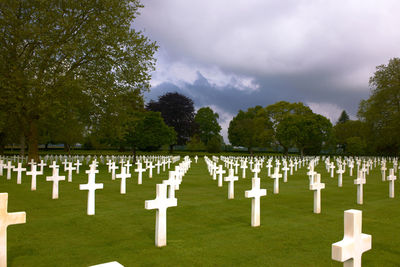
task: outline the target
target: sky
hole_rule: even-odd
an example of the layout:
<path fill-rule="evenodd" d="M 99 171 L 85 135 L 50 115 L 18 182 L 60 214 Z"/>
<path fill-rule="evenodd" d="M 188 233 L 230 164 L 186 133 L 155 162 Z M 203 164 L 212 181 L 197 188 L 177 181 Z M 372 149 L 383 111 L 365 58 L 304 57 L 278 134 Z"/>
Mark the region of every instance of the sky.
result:
<path fill-rule="evenodd" d="M 355 120 L 360 100 L 369 98 L 371 90 L 369 80 L 378 65 L 387 64 L 390 58 L 399 57 L 400 32 L 397 28 L 400 24 L 400 17 L 397 12 L 400 8 L 400 1 L 376 0 L 186 0 L 141 0 L 145 7 L 140 10 L 141 15 L 133 22 L 134 27 L 160 46 L 155 56 L 157 60 L 156 69 L 152 74 L 151 89 L 145 96 L 146 101 L 155 100 L 167 92 L 178 92 L 192 99 L 196 109 L 208 106 L 218 113 L 224 139 L 228 143 L 227 130 L 230 121 L 239 111 L 258 105 L 267 106 L 278 101 L 302 102 L 310 107 L 314 112 L 325 116 L 335 123 L 343 109 Z"/>

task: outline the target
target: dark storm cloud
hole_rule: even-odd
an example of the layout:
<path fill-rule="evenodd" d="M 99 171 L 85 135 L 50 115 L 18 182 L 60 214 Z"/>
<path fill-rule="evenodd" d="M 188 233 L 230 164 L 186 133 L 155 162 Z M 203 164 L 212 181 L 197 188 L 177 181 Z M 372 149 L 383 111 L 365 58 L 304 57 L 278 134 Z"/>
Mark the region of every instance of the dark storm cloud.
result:
<path fill-rule="evenodd" d="M 227 128 L 228 120 L 240 110 L 257 105 L 265 106 L 281 100 L 306 103 L 316 112 L 327 116 L 334 122 L 344 108 L 353 117 L 357 114 L 359 100 L 368 97 L 370 91 L 368 80 L 375 70 L 375 66 L 387 63 L 390 58 L 399 56 L 400 31 L 398 29 L 400 18 L 394 10 L 400 10 L 400 2 L 388 0 L 379 1 L 365 0 L 340 1 L 334 0 L 319 1 L 313 0 L 284 0 L 280 1 L 268 0 L 193 0 L 189 1 L 173 0 L 166 1 L 142 0 L 145 6 L 140 17 L 133 23 L 135 28 L 141 30 L 159 45 L 160 49 L 156 56 L 158 61 L 153 75 L 151 92 L 145 95 L 147 100 L 154 99 L 168 91 L 178 91 L 194 99 L 196 107 L 211 106 L 220 113 L 222 126 Z"/>

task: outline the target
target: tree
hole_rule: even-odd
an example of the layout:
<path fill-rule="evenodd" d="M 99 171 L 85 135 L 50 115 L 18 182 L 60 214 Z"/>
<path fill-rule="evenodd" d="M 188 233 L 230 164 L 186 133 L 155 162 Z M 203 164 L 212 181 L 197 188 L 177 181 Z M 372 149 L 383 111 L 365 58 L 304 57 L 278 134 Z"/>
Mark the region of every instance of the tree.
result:
<path fill-rule="evenodd" d="M 351 137 L 346 139 L 347 149 L 346 154 L 354 156 L 359 156 L 364 154 L 365 152 L 365 142 L 359 137 Z"/>
<path fill-rule="evenodd" d="M 203 143 L 198 135 L 194 135 L 187 144 L 187 150 L 192 151 L 204 151 L 206 148 L 204 143 Z"/>
<path fill-rule="evenodd" d="M 265 108 L 268 116 L 273 123 L 274 135 L 275 141 L 284 149 L 284 153 L 287 155 L 290 147 L 294 146 L 294 139 L 295 135 L 290 132 L 296 130 L 288 126 L 287 123 L 290 121 L 286 118 L 290 115 L 297 115 L 302 116 L 309 115 L 313 114 L 312 110 L 301 102 L 295 103 L 290 103 L 285 101 L 281 101 L 274 104 L 270 105 Z M 279 126 L 283 121 L 284 125 Z"/>
<path fill-rule="evenodd" d="M 173 93 L 169 92 L 159 97 L 157 101 L 150 101 L 146 106 L 147 110 L 160 112 L 166 124 L 174 128 L 177 134 L 177 145 L 184 145 L 189 140 L 192 135 L 194 131 L 194 118 L 195 114 L 193 101 L 189 98 L 183 95 L 176 92 Z M 170 146 L 172 151 L 173 145 Z"/>
<path fill-rule="evenodd" d="M 268 117 L 265 110 L 261 106 L 257 106 L 244 111 L 240 110 L 238 114 L 232 119 L 229 125 L 228 132 L 228 137 L 231 144 L 235 146 L 242 146 L 247 148 L 252 156 L 253 147 L 264 147 L 270 145 L 273 137 L 273 132 L 272 123 Z"/>
<path fill-rule="evenodd" d="M 220 130 L 221 132 L 221 127 L 217 121 L 219 117 L 218 113 L 214 113 L 214 111 L 209 107 L 203 107 L 198 110 L 195 116 L 194 120 L 197 125 L 197 132 L 202 142 L 206 145 L 207 145 L 210 139 L 215 136 L 219 136 Z"/>
<path fill-rule="evenodd" d="M 206 146 L 207 152 L 212 153 L 217 153 L 221 151 L 221 149 L 223 142 L 222 136 L 218 135 L 215 135 L 211 137 Z"/>
<path fill-rule="evenodd" d="M 371 96 L 366 100 L 362 100 L 359 107 L 358 116 L 362 121 L 366 123 L 368 130 L 367 146 L 371 152 L 374 152 L 394 155 L 399 153 L 400 145 L 400 123 L 399 125 L 400 117 L 400 58 L 392 58 L 387 65 L 380 65 L 376 67 L 376 71 L 370 79 L 370 85 L 372 88 Z"/>
<path fill-rule="evenodd" d="M 153 151 L 159 149 L 163 145 L 167 144 L 168 145 L 173 144 L 176 140 L 176 134 L 173 128 L 166 125 L 163 120 L 159 112 L 144 111 L 146 112 L 139 112 L 136 116 L 132 116 L 132 120 L 126 125 L 125 141 L 127 145 L 131 146 L 135 157 L 137 149 L 148 151 Z"/>
<path fill-rule="evenodd" d="M 82 2 L 72 1 L 30 1 L 17 0 L 13 1 L 3 1 L 0 6 L 0 87 L 2 92 L 0 96 L 0 109 L 15 116 L 23 134 L 27 137 L 29 149 L 28 154 L 29 158 L 38 159 L 38 135 L 40 125 L 52 114 L 57 114 L 62 110 L 65 97 L 73 99 L 73 105 L 80 99 L 90 99 L 90 104 L 86 118 L 95 119 L 96 115 L 108 100 L 118 95 L 131 91 L 141 91 L 149 89 L 150 72 L 154 69 L 155 62 L 153 56 L 157 46 L 151 42 L 140 32 L 134 30 L 131 25 L 142 6 L 138 0 L 90 0 Z"/>
<path fill-rule="evenodd" d="M 347 140 L 350 138 L 358 137 L 359 138 L 364 142 L 365 142 L 367 128 L 364 122 L 357 120 L 349 120 L 343 123 L 337 123 L 333 128 L 334 139 L 335 139 L 337 146 L 343 150 L 343 152 L 347 152 Z"/>
<path fill-rule="evenodd" d="M 348 115 L 345 110 L 343 110 L 337 122 L 337 124 L 342 124 L 350 120 L 350 119 Z"/>
<path fill-rule="evenodd" d="M 332 125 L 328 119 L 321 115 L 317 114 L 304 115 L 294 114 L 287 114 L 281 121 L 277 127 L 277 137 L 286 140 L 291 140 L 291 145 L 295 145 L 299 150 L 302 157 L 305 152 L 310 153 L 319 153 L 324 143 L 328 141 L 330 137 Z"/>

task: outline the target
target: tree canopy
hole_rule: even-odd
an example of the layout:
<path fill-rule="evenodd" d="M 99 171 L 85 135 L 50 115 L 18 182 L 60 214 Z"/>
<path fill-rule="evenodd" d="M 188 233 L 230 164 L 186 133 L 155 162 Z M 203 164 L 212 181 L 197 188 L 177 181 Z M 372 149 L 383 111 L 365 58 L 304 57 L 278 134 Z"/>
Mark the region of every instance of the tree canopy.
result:
<path fill-rule="evenodd" d="M 29 157 L 37 159 L 39 129 L 48 123 L 62 126 L 64 122 L 93 120 L 114 97 L 134 91 L 141 92 L 149 88 L 150 73 L 154 68 L 155 62 L 153 56 L 157 46 L 140 32 L 134 30 L 131 25 L 142 6 L 138 0 L 90 0 L 82 2 L 72 1 L 30 1 L 17 0 L 13 1 L 3 1 L 0 6 L 0 86 L 2 93 L 0 97 L 0 110 L 6 113 L 8 118 L 20 128 L 20 132 L 28 138 Z M 82 104 L 86 110 L 79 110 L 77 115 L 75 111 Z M 65 113 L 66 106 L 74 111 Z M 66 132 L 77 130 L 65 127 Z"/>
<path fill-rule="evenodd" d="M 269 146 L 272 140 L 273 136 L 273 132 L 272 123 L 267 114 L 264 108 L 260 106 L 256 106 L 245 111 L 240 110 L 238 114 L 232 119 L 229 125 L 228 132 L 228 136 L 230 143 L 234 146 L 242 146 L 248 148 L 249 152 L 252 153 L 254 147 L 264 147 Z"/>
<path fill-rule="evenodd" d="M 210 140 L 213 136 L 219 136 L 220 130 L 221 132 L 221 127 L 217 121 L 219 117 L 218 113 L 214 113 L 214 111 L 209 107 L 201 107 L 197 112 L 195 116 L 194 120 L 197 125 L 197 133 L 204 144 L 207 145 Z"/>
<path fill-rule="evenodd" d="M 372 88 L 371 96 L 366 100 L 361 101 L 359 108 L 358 115 L 361 121 L 365 122 L 368 130 L 368 136 L 367 145 L 371 151 L 376 151 L 380 153 L 391 154 L 398 154 L 400 147 L 400 135 L 399 137 L 400 128 L 400 58 L 392 58 L 387 65 L 381 65 L 377 66 L 376 71 L 370 79 L 370 84 Z"/>
<path fill-rule="evenodd" d="M 151 111 L 155 111 L 160 112 L 166 124 L 174 128 L 177 134 L 177 144 L 184 145 L 189 140 L 193 133 L 195 128 L 194 120 L 195 114 L 193 101 L 189 98 L 183 95 L 176 92 L 173 93 L 169 92 L 159 97 L 157 101 L 151 101 L 146 105 L 146 109 Z"/>
<path fill-rule="evenodd" d="M 349 116 L 345 110 L 343 110 L 337 122 L 337 124 L 341 124 L 346 122 L 350 120 Z"/>

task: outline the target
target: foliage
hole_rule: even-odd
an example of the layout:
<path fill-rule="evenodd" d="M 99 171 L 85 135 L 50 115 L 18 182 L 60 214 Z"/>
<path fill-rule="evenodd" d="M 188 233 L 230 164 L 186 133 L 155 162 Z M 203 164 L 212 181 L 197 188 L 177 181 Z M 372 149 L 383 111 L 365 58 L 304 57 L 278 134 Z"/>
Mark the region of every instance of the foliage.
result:
<path fill-rule="evenodd" d="M 176 135 L 174 130 L 172 127 L 168 127 L 164 122 L 159 112 L 146 111 L 135 114 L 138 116 L 132 118 L 132 120 L 128 122 L 126 128 L 125 141 L 134 151 L 138 149 L 146 151 L 151 151 L 158 150 L 162 145 L 167 144 L 169 145 L 174 143 L 176 140 Z"/>
<path fill-rule="evenodd" d="M 334 136 L 337 146 L 345 152 L 347 151 L 347 139 L 350 138 L 357 137 L 365 141 L 366 135 L 366 126 L 364 122 L 357 120 L 348 120 L 347 122 L 341 123 L 336 124 L 333 128 L 333 132 Z"/>
<path fill-rule="evenodd" d="M 209 107 L 203 107 L 198 110 L 195 116 L 194 120 L 197 125 L 197 132 L 199 136 L 203 143 L 207 145 L 210 139 L 215 136 L 218 136 L 221 130 L 221 127 L 217 121 L 219 117 L 218 113 L 214 113 L 214 111 Z"/>
<path fill-rule="evenodd" d="M 215 135 L 211 137 L 206 146 L 207 152 L 212 153 L 219 153 L 221 150 L 221 146 L 222 148 L 223 141 L 221 136 L 220 136 Z"/>
<path fill-rule="evenodd" d="M 394 58 L 389 60 L 389 64 L 377 66 L 376 71 L 370 79 L 370 84 L 373 88 L 371 96 L 366 100 L 361 101 L 359 108 L 358 115 L 361 120 L 365 122 L 368 129 L 368 133 L 367 146 L 373 151 L 388 154 L 398 154 L 400 147 L 400 123 L 399 125 L 400 117 L 400 58 Z"/>
<path fill-rule="evenodd" d="M 273 132 L 272 123 L 268 117 L 266 111 L 261 106 L 257 106 L 244 111 L 240 110 L 238 114 L 233 118 L 229 125 L 228 132 L 228 136 L 230 143 L 234 146 L 242 146 L 247 148 L 251 154 L 254 147 L 265 147 L 270 145 L 273 137 Z"/>
<path fill-rule="evenodd" d="M 187 144 L 186 149 L 190 151 L 204 151 L 206 148 L 205 144 L 203 143 L 198 135 L 194 135 Z"/>
<path fill-rule="evenodd" d="M 274 134 L 275 141 L 281 146 L 283 147 L 285 155 L 288 153 L 288 149 L 294 145 L 294 136 L 292 132 L 295 129 L 289 129 L 287 125 L 278 126 L 282 123 L 286 124 L 287 122 L 282 122 L 290 115 L 296 115 L 303 116 L 313 114 L 310 108 L 306 106 L 301 102 L 295 103 L 290 103 L 285 101 L 281 101 L 274 104 L 270 105 L 265 108 L 268 115 L 273 124 Z M 284 127 L 288 131 L 283 131 Z"/>
<path fill-rule="evenodd" d="M 37 158 L 37 153 L 39 128 L 48 123 L 60 126 L 69 119 L 82 121 L 95 120 L 97 112 L 114 97 L 128 92 L 149 90 L 150 73 L 155 65 L 153 55 L 157 46 L 131 27 L 132 23 L 138 14 L 138 9 L 142 7 L 138 0 L 90 0 L 82 2 L 76 1 L 28 1 L 16 0 L 14 1 L 2 1 L 0 8 L 0 87 L 2 91 L 0 98 L 0 109 L 15 117 L 23 134 L 28 137 L 29 149 L 29 157 Z M 65 107 L 73 108 L 82 104 L 81 99 L 84 103 L 85 113 L 71 116 L 65 114 Z M 63 131 L 77 131 L 66 126 Z M 52 116 L 57 117 L 55 121 L 51 120 Z"/>
<path fill-rule="evenodd" d="M 347 154 L 350 155 L 358 155 L 356 156 L 363 155 L 365 152 L 365 143 L 360 137 L 356 136 L 352 137 L 350 137 L 346 139 L 346 145 L 347 143 L 346 150 Z"/>
<path fill-rule="evenodd" d="M 183 95 L 176 92 L 173 93 L 169 92 L 159 97 L 157 101 L 151 101 L 146 105 L 146 109 L 153 111 L 161 112 L 161 115 L 167 125 L 172 127 L 175 129 L 177 136 L 177 145 L 184 145 L 188 141 L 194 130 L 194 106 L 193 101 L 189 98 Z"/>
<path fill-rule="evenodd" d="M 345 110 L 343 110 L 337 122 L 337 124 L 342 124 L 350 120 L 350 119 L 348 115 Z"/>

